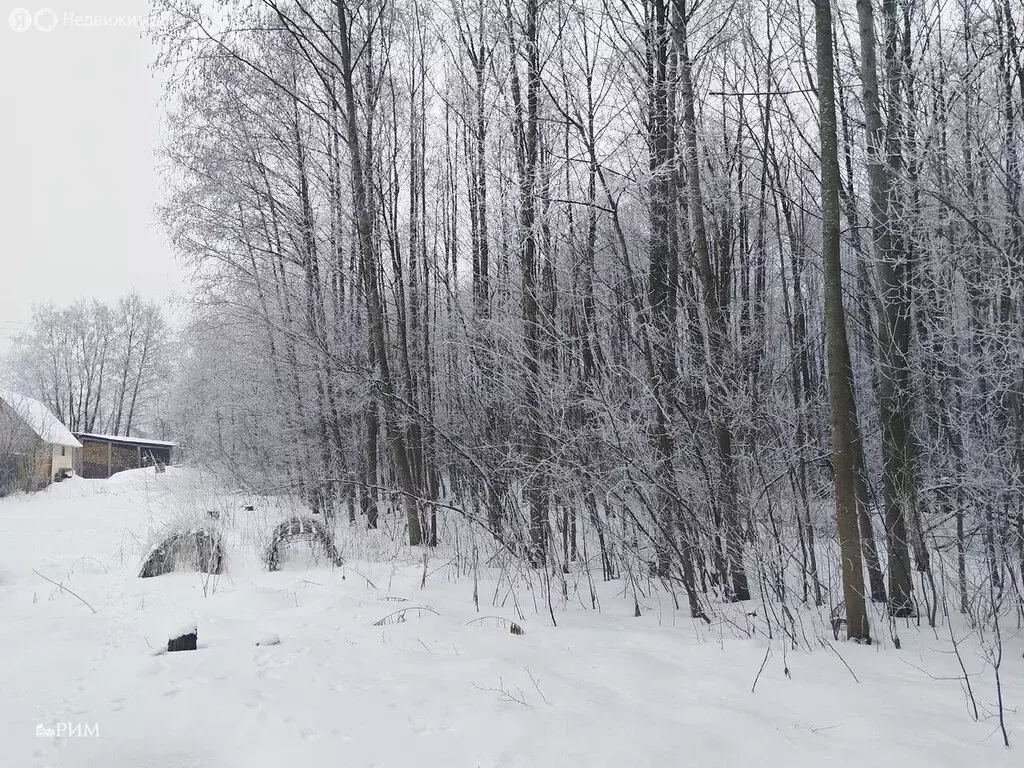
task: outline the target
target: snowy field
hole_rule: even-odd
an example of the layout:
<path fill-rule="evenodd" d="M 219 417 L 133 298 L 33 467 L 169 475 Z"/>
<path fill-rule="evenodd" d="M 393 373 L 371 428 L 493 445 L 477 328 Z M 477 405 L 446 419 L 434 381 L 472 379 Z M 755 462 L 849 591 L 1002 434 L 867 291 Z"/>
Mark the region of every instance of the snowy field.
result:
<path fill-rule="evenodd" d="M 294 557 L 281 572 L 268 573 L 259 558 L 275 522 L 289 514 L 269 500 L 224 495 L 196 473 L 174 468 L 164 475 L 136 470 L 102 482 L 72 479 L 35 495 L 0 499 L 0 767 L 7 768 L 94 766 L 98 768 L 276 768 L 283 766 L 481 766 L 972 766 L 1024 766 L 1024 642 L 1015 626 L 1005 629 L 1002 679 L 1011 749 L 1003 748 L 998 728 L 994 679 L 981 647 L 966 627 L 954 627 L 980 716 L 975 722 L 946 626 L 936 631 L 900 623 L 901 651 L 893 648 L 883 624 L 875 626 L 882 641 L 870 647 L 834 642 L 825 623 L 807 618 L 801 649 L 766 637 L 762 606 L 751 602 L 699 627 L 658 591 L 641 594 L 639 619 L 621 581 L 597 584 L 600 611 L 592 610 L 585 586 L 554 599 L 554 627 L 545 596 L 482 562 L 478 580 L 458 570 L 450 547 L 431 554 L 425 573 L 422 553 L 395 545 L 386 532 L 367 534 L 340 527 L 337 542 L 346 565 L 336 568 Z M 228 548 L 227 572 L 219 578 L 182 572 L 150 579 L 137 578 L 142 559 L 163 530 L 205 518 L 207 509 L 217 509 Z M 199 651 L 162 654 L 170 631 L 194 621 L 199 629 Z M 508 631 L 514 619 L 524 634 Z"/>

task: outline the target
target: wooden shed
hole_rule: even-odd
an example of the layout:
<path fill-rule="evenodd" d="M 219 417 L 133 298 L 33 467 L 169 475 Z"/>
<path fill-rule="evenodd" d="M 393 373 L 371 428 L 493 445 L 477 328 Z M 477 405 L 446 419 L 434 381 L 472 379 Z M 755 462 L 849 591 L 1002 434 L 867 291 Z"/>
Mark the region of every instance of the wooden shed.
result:
<path fill-rule="evenodd" d="M 56 479 L 62 479 L 66 471 L 77 468 L 83 446 L 43 402 L 11 392 L 0 391 L 0 494 L 13 490 L 38 490 Z"/>
<path fill-rule="evenodd" d="M 172 442 L 132 437 L 85 433 L 76 433 L 76 437 L 83 446 L 80 473 L 84 478 L 97 479 L 105 479 L 120 471 L 142 468 L 158 464 L 171 465 L 176 444 Z"/>

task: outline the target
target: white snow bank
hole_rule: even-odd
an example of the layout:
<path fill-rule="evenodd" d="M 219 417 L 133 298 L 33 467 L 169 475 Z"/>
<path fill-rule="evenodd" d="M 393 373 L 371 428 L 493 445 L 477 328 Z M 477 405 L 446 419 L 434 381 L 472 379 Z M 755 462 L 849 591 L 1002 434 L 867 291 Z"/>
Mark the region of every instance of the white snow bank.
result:
<path fill-rule="evenodd" d="M 983 722 L 973 722 L 958 681 L 959 663 L 940 636 L 899 624 L 903 650 L 840 644 L 810 654 L 759 636 L 741 640 L 727 623 L 697 627 L 663 595 L 640 596 L 642 616 L 634 619 L 621 582 L 597 583 L 603 613 L 582 609 L 579 595 L 555 606 L 559 626 L 553 628 L 542 596 L 519 590 L 520 618 L 495 573 L 482 573 L 480 613 L 473 609 L 473 580 L 455 578 L 442 551 L 431 560 L 426 589 L 420 590 L 423 566 L 415 558 L 267 574 L 259 561 L 261 535 L 291 511 L 274 500 L 258 500 L 256 512 L 244 512 L 236 499 L 215 499 L 187 470 L 157 478 L 140 470 L 113 481 L 78 481 L 61 491 L 0 501 L 0 767 L 137 768 L 276 768 L 283 765 L 456 767 L 731 766 L 1009 767 L 1022 765 L 1019 748 L 1005 750 L 994 732 L 995 689 L 980 648 L 966 639 L 961 646 Z M 221 578 L 185 572 L 143 580 L 135 575 L 152 533 L 216 504 L 231 512 L 218 522 L 228 544 L 229 572 Z M 1008 631 L 1002 676 L 1011 741 L 1024 743 L 1024 680 L 1020 637 Z M 199 624 L 199 651 L 156 655 L 173 630 Z M 366 552 L 370 548 L 342 526 L 338 546 Z M 526 631 L 517 637 L 502 620 L 473 621 L 484 615 L 516 620 Z M 375 622 L 406 607 L 403 621 Z M 59 589 L 33 573 L 34 569 L 64 586 Z M 811 639 L 830 636 L 808 625 Z M 732 619 L 742 627 L 745 614 L 739 608 Z"/>

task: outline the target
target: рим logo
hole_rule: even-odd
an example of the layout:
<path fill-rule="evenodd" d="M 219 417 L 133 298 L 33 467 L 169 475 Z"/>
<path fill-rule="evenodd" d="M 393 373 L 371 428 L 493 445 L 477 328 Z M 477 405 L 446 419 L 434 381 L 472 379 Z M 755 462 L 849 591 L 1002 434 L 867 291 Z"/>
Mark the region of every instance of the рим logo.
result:
<path fill-rule="evenodd" d="M 53 727 L 49 727 L 41 723 L 36 726 L 35 733 L 36 737 L 57 738 L 80 738 L 91 737 L 98 738 L 100 735 L 99 723 L 81 723 L 59 722 Z"/>

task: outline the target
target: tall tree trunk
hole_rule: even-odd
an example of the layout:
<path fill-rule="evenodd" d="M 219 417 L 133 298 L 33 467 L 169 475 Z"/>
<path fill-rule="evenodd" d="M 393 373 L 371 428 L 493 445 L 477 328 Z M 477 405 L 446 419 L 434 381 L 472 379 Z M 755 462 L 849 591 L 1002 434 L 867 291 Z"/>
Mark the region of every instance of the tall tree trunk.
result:
<path fill-rule="evenodd" d="M 520 52 L 511 11 L 508 19 L 512 61 L 511 87 L 516 116 L 515 123 L 519 185 L 518 235 L 521 263 L 521 314 L 523 323 L 526 419 L 525 451 L 527 464 L 524 496 L 529 510 L 530 560 L 537 565 L 544 561 L 547 547 L 548 516 L 543 466 L 544 445 L 541 429 L 540 400 L 540 373 L 541 357 L 540 338 L 539 261 L 537 227 L 538 178 L 540 155 L 540 95 L 539 0 L 526 0 L 522 43 L 524 50 Z M 523 97 L 518 70 L 520 54 L 526 59 L 525 104 Z"/>
<path fill-rule="evenodd" d="M 870 642 L 870 632 L 865 601 L 856 487 L 856 457 L 859 429 L 853 413 L 854 389 L 842 291 L 841 237 L 839 199 L 840 174 L 839 168 L 834 77 L 831 0 L 815 0 L 815 27 L 820 135 L 822 216 L 822 254 L 826 310 L 826 330 L 828 353 L 828 372 L 832 420 L 832 452 L 842 574 L 848 638 Z"/>
<path fill-rule="evenodd" d="M 879 283 L 879 394 L 882 428 L 883 490 L 885 502 L 885 523 L 888 547 L 889 605 L 893 616 L 907 616 L 913 614 L 912 585 L 908 540 L 908 520 L 916 513 L 913 465 L 909 351 L 911 327 L 909 286 L 906 271 L 906 256 L 900 235 L 894 232 L 891 211 L 894 195 L 892 168 L 899 151 L 895 144 L 895 130 L 890 124 L 889 141 L 882 122 L 880 84 L 877 72 L 873 0 L 856 0 L 860 29 L 863 99 L 867 136 L 869 194 L 871 205 L 872 236 Z M 892 73 L 895 62 L 895 30 L 887 15 L 887 84 L 890 90 L 890 121 L 894 121 L 900 107 L 894 89 L 899 87 Z M 894 0 L 883 0 L 886 5 L 894 7 Z"/>
<path fill-rule="evenodd" d="M 371 203 L 367 190 L 361 136 L 357 110 L 349 10 L 345 0 L 335 0 L 339 29 L 339 47 L 341 55 L 341 70 L 345 101 L 346 139 L 350 155 L 354 208 L 360 259 L 360 271 L 364 288 L 369 336 L 375 352 L 379 379 L 377 383 L 386 430 L 406 512 L 410 546 L 422 544 L 423 534 L 419 511 L 420 490 L 416 486 L 410 461 L 406 434 L 397 411 L 398 403 L 390 368 L 384 322 L 384 311 L 379 282 L 379 258 L 373 241 Z"/>
<path fill-rule="evenodd" d="M 728 367 L 731 362 L 726 312 L 721 298 L 731 289 L 727 283 L 720 283 L 711 262 L 705 223 L 697 136 L 691 61 L 688 46 L 686 22 L 681 0 L 675 0 L 678 9 L 675 17 L 676 41 L 680 58 L 679 77 L 682 112 L 681 123 L 685 154 L 685 166 L 688 196 L 687 206 L 697 274 L 700 279 L 707 324 L 709 403 L 717 447 L 719 467 L 717 502 L 722 518 L 727 582 L 724 586 L 728 599 L 739 601 L 751 598 L 743 560 L 743 535 L 738 506 L 738 480 L 736 471 L 731 421 L 726 394 Z"/>

